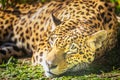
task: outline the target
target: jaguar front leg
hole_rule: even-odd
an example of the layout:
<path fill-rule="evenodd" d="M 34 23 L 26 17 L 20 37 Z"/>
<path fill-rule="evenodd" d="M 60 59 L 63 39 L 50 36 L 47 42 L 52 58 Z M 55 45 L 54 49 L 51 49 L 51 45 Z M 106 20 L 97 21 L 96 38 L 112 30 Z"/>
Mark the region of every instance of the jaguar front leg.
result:
<path fill-rule="evenodd" d="M 11 56 L 17 57 L 21 57 L 23 55 L 27 53 L 25 52 L 24 48 L 20 48 L 16 45 L 12 43 L 6 43 L 0 46 L 0 64 L 4 61 L 8 60 Z"/>

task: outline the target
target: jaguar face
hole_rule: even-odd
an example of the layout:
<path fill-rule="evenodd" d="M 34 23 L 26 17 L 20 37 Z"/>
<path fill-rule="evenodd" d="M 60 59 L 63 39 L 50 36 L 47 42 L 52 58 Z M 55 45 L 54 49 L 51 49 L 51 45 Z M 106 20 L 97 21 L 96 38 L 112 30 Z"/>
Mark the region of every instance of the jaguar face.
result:
<path fill-rule="evenodd" d="M 94 33 L 91 35 L 77 34 L 75 30 L 77 30 L 77 28 L 73 28 L 75 29 L 73 31 L 69 30 L 71 31 L 65 31 L 61 32 L 62 30 L 58 30 L 52 34 L 49 40 L 50 46 L 51 44 L 52 49 L 48 54 L 46 57 L 46 63 L 45 67 L 48 69 L 43 68 L 45 69 L 46 76 L 57 76 L 62 74 L 66 72 L 73 71 L 77 71 L 83 69 L 85 69 L 89 64 L 90 63 L 94 60 L 95 56 L 94 57 L 96 49 L 100 48 L 102 46 L 102 42 L 107 38 L 107 32 L 104 30 L 99 31 Z M 58 28 L 60 29 L 60 27 Z"/>

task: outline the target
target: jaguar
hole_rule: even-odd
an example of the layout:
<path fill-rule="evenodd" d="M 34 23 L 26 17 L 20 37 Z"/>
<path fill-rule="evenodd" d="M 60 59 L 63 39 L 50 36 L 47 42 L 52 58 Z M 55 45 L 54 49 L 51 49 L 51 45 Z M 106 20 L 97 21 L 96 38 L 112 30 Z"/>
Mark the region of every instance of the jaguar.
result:
<path fill-rule="evenodd" d="M 43 5 L 35 5 L 35 7 L 19 7 L 20 5 L 13 7 L 8 8 L 5 10 L 0 9 L 0 63 L 1 63 L 5 60 L 9 59 L 12 56 L 19 57 L 24 56 L 28 56 L 28 55 L 32 56 L 32 64 L 35 65 L 42 65 L 46 76 L 51 77 L 57 76 L 62 74 L 66 72 L 72 72 L 80 70 L 85 69 L 94 61 L 99 58 L 107 52 L 114 48 L 117 42 L 118 26 L 117 18 L 116 17 L 114 11 L 114 4 L 109 2 L 110 1 L 102 0 L 67 0 L 63 2 L 57 1 L 52 1 Z M 30 6 L 32 5 L 28 5 L 26 6 Z"/>

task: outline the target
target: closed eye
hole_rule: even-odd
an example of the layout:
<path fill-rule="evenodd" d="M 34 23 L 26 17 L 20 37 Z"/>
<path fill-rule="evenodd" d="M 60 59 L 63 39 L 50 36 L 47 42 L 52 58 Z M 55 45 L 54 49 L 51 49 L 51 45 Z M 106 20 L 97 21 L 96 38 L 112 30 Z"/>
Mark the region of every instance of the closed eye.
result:
<path fill-rule="evenodd" d="M 79 46 L 77 44 L 73 43 L 70 45 L 69 52 L 68 50 L 67 54 L 73 54 L 78 52 Z"/>

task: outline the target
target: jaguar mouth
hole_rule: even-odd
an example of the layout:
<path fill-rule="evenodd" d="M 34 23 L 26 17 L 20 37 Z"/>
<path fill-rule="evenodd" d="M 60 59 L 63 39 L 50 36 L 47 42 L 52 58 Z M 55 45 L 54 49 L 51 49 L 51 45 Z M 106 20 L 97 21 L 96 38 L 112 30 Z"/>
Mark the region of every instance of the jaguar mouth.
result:
<path fill-rule="evenodd" d="M 49 71 L 47 71 L 46 74 L 47 77 L 51 77 L 52 78 L 56 77 L 60 77 L 64 75 L 66 72 L 65 72 L 61 74 L 57 75 Z"/>
<path fill-rule="evenodd" d="M 52 74 L 50 75 L 55 75 L 55 74 L 49 71 L 46 73 Z"/>
<path fill-rule="evenodd" d="M 48 77 L 57 77 L 57 75 L 49 71 L 48 71 L 44 74 Z"/>

